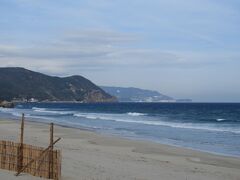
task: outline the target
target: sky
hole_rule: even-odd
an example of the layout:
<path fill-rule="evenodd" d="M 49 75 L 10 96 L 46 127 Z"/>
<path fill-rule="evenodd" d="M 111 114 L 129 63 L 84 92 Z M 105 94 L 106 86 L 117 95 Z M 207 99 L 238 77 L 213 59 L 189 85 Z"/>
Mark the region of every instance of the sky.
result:
<path fill-rule="evenodd" d="M 201 102 L 240 102 L 240 0 L 133 0 L 0 0 L 0 67 L 23 67 L 51 75 L 63 76 L 76 75 L 81 75 L 89 79 L 98 85 L 129 87 L 135 87 L 159 91 L 175 98 L 189 98 Z"/>

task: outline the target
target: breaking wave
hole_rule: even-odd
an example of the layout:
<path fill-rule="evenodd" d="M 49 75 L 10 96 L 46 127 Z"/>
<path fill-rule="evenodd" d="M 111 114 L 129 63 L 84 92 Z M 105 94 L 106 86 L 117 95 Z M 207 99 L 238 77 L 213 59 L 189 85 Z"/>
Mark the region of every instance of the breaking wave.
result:
<path fill-rule="evenodd" d="M 147 114 L 135 112 L 128 112 L 127 114 L 131 116 L 142 116 L 147 115 Z"/>
<path fill-rule="evenodd" d="M 30 109 L 25 110 L 25 115 L 28 117 L 35 118 L 50 119 L 56 121 L 63 116 L 62 120 L 60 121 L 67 125 L 69 124 L 68 118 L 75 117 L 75 124 L 81 123 L 82 120 L 107 121 L 112 121 L 122 123 L 127 123 L 152 126 L 165 126 L 175 128 L 189 129 L 204 130 L 211 131 L 226 132 L 230 132 L 240 134 L 240 128 L 236 127 L 226 126 L 219 126 L 218 123 L 223 122 L 228 122 L 228 120 L 223 118 L 218 118 L 214 119 L 215 123 L 212 121 L 205 123 L 198 122 L 193 120 L 192 122 L 185 122 L 177 121 L 179 122 L 174 121 L 161 119 L 161 116 L 151 116 L 147 114 L 136 112 L 128 112 L 124 114 L 119 113 L 114 114 L 106 113 L 88 113 L 76 111 L 72 111 L 61 109 L 45 108 L 33 107 Z M 24 109 L 14 109 L 0 108 L 0 112 L 11 114 L 16 117 L 20 117 Z M 71 125 L 72 127 L 73 121 Z"/>

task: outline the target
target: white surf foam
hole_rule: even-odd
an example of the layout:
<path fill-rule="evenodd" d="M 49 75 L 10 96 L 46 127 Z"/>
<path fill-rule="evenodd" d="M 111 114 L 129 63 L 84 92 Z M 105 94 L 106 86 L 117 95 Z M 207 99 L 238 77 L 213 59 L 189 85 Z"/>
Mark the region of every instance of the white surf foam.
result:
<path fill-rule="evenodd" d="M 217 124 L 209 124 L 189 123 L 171 122 L 163 121 L 160 119 L 155 119 L 147 117 L 147 116 L 143 118 L 137 117 L 140 116 L 144 116 L 144 114 L 142 113 L 130 112 L 126 114 L 115 114 L 93 113 L 79 113 L 68 111 L 59 111 L 51 110 L 44 108 L 40 108 L 34 107 L 33 110 L 33 114 L 31 113 L 30 112 L 31 116 L 35 116 L 34 112 L 47 113 L 51 113 L 63 115 L 72 115 L 76 117 L 80 117 L 85 118 L 91 120 L 100 120 L 111 121 L 127 123 L 132 123 L 148 125 L 157 126 L 164 126 L 176 128 L 189 129 L 204 130 L 211 131 L 226 132 L 230 132 L 240 134 L 240 128 L 236 127 L 226 127 L 222 126 L 222 127 L 217 126 Z M 21 116 L 22 111 L 21 113 L 13 109 L 6 109 L 0 108 L 0 111 L 6 113 L 10 113 L 14 116 L 18 116 L 17 117 Z M 220 118 L 215 120 L 219 121 L 224 121 L 227 119 L 222 119 L 221 120 Z M 48 115 L 42 114 L 47 117 Z M 45 118 L 41 116 L 40 118 Z"/>
<path fill-rule="evenodd" d="M 131 116 L 143 116 L 147 114 L 135 112 L 128 112 L 127 114 Z"/>
<path fill-rule="evenodd" d="M 80 113 L 76 113 L 74 114 L 73 115 L 73 116 L 78 117 L 83 117 L 89 119 L 98 119 L 98 117 L 93 115 L 86 114 Z"/>
<path fill-rule="evenodd" d="M 88 118 L 86 119 L 102 120 L 119 122 L 128 123 L 134 123 L 147 125 L 160 126 L 165 126 L 174 128 L 191 129 L 201 130 L 212 131 L 225 132 L 240 133 L 240 128 L 233 129 L 229 127 L 217 127 L 211 124 L 206 124 L 190 123 L 186 123 L 170 122 L 158 120 L 154 121 L 155 120 L 148 120 L 136 119 L 130 118 L 126 116 L 122 116 L 121 114 L 111 114 L 91 113 L 76 113 L 78 114 L 74 114 L 74 116 L 79 117 Z"/>
<path fill-rule="evenodd" d="M 34 107 L 33 108 L 32 107 L 33 111 L 43 113 L 59 114 L 62 115 L 73 115 L 73 112 L 71 111 L 61 111 L 53 110 L 44 108 L 40 108 Z"/>
<path fill-rule="evenodd" d="M 33 107 L 31 108 L 36 111 L 46 110 L 46 108 Z"/>
<path fill-rule="evenodd" d="M 216 119 L 218 122 L 225 121 L 227 120 L 225 119 L 220 118 Z"/>

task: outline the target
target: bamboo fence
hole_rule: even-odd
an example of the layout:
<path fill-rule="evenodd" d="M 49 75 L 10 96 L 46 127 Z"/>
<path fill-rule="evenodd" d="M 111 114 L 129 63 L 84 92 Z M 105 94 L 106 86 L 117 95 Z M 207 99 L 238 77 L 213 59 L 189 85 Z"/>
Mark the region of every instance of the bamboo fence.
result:
<path fill-rule="evenodd" d="M 46 148 L 24 144 L 23 143 L 24 117 L 23 115 L 21 130 L 20 143 L 9 141 L 0 140 L 0 169 L 3 169 L 11 171 L 17 171 L 16 176 L 23 172 L 30 174 L 34 176 L 42 177 L 44 178 L 57 180 L 61 179 L 61 150 L 53 150 L 53 145 L 61 139 L 59 138 L 53 143 L 53 124 L 51 124 L 50 129 L 50 145 Z"/>

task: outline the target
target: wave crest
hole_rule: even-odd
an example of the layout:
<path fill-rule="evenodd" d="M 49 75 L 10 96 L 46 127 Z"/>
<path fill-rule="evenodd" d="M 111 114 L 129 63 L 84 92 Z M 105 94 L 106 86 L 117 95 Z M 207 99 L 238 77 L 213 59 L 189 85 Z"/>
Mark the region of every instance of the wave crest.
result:
<path fill-rule="evenodd" d="M 127 114 L 131 116 L 143 116 L 147 114 L 135 112 L 128 112 Z"/>
<path fill-rule="evenodd" d="M 219 119 L 216 119 L 216 121 L 221 122 L 222 121 L 226 121 L 226 119 L 221 118 L 217 118 Z"/>
<path fill-rule="evenodd" d="M 33 108 L 32 107 L 33 111 L 43 113 L 60 114 L 58 115 L 73 115 L 73 112 L 69 111 L 61 111 L 53 110 L 44 108 L 40 108 L 34 107 Z"/>

